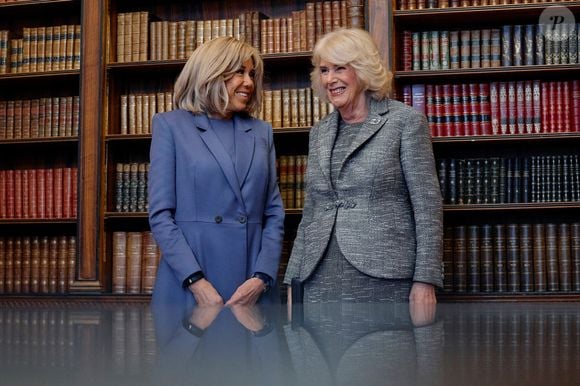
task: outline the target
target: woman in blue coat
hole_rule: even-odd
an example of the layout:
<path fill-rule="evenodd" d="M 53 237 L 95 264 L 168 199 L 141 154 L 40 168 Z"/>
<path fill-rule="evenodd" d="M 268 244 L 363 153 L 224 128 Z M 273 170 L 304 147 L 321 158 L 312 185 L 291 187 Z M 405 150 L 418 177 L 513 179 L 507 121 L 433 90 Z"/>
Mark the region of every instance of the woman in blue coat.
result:
<path fill-rule="evenodd" d="M 279 264 L 283 234 L 284 211 L 276 179 L 275 154 L 271 125 L 251 117 L 261 107 L 263 63 L 257 50 L 248 44 L 229 37 L 213 39 L 197 48 L 186 63 L 174 86 L 174 111 L 154 115 L 152 123 L 153 132 L 150 152 L 149 197 L 149 223 L 162 253 L 153 295 L 153 302 L 173 302 L 194 301 L 199 305 L 218 305 L 255 304 L 274 282 Z"/>

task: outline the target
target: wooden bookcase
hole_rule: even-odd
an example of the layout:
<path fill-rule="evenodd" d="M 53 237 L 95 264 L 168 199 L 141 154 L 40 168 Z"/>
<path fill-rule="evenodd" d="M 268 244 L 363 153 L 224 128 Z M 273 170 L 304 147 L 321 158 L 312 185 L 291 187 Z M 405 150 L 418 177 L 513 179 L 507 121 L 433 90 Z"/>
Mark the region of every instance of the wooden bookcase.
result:
<path fill-rule="evenodd" d="M 455 7 L 435 8 L 417 7 L 401 6 L 401 2 L 393 1 L 393 23 L 394 67 L 396 90 L 399 99 L 425 110 L 431 124 L 434 150 L 445 197 L 444 206 L 444 223 L 447 233 L 445 245 L 446 290 L 440 293 L 440 299 L 447 301 L 465 300 L 502 301 L 542 300 L 551 301 L 576 300 L 580 298 L 578 239 L 572 233 L 580 220 L 580 200 L 570 190 L 578 172 L 564 155 L 580 155 L 580 128 L 572 115 L 579 96 L 572 92 L 572 81 L 579 79 L 580 61 L 562 64 L 535 63 L 481 68 L 481 55 L 477 66 L 440 69 L 442 56 L 435 54 L 435 65 L 429 62 L 434 56 L 425 58 L 429 67 L 412 61 L 421 60 L 423 36 L 427 36 L 427 48 L 438 42 L 436 50 L 442 47 L 441 31 L 454 31 L 494 29 L 502 30 L 503 26 L 524 26 L 541 24 L 542 12 L 554 3 L 515 4 Z M 500 84 L 521 84 L 534 80 L 541 84 L 567 84 L 569 95 L 561 94 L 569 101 L 554 109 L 559 121 L 545 119 L 541 112 L 534 116 L 541 121 L 541 130 L 519 130 L 518 123 L 513 123 L 517 133 L 511 134 L 507 120 L 508 133 L 503 133 L 502 126 L 484 134 L 468 131 L 469 135 L 454 135 L 449 131 L 440 132 L 441 127 L 457 129 L 453 100 L 456 95 L 443 92 L 440 96 L 432 90 L 445 90 L 446 85 L 467 84 L 487 85 Z M 522 167 L 512 175 L 505 174 L 505 185 L 522 188 L 518 198 L 497 200 L 477 193 L 494 185 L 484 176 L 485 166 L 473 176 L 473 183 L 464 175 L 462 186 L 471 185 L 475 190 L 468 200 L 467 191 L 460 200 L 458 163 L 462 160 L 463 168 L 468 160 L 482 165 L 494 159 L 509 163 L 517 158 Z M 580 12 L 580 2 L 563 2 L 558 4 L 565 7 L 578 19 Z M 515 232 L 512 237 L 496 228 L 498 224 Z M 546 41 L 545 35 L 534 35 L 534 45 Z M 556 103 L 557 99 L 540 100 L 543 108 Z M 568 194 L 554 190 L 553 186 L 568 187 Z M 456 175 L 454 188 L 449 188 L 450 175 Z M 451 104 L 448 108 L 452 118 L 445 118 L 446 103 Z M 449 164 L 453 158 L 457 169 L 449 170 Z M 494 103 L 493 95 L 481 93 L 478 97 L 483 95 Z M 420 42 L 413 54 L 414 38 Z M 455 189 L 454 200 L 450 198 L 450 189 Z M 488 111 L 492 119 L 500 113 Z M 547 85 L 545 90 L 539 87 L 537 91 L 548 92 Z M 529 166 L 524 175 L 524 163 Z M 476 99 L 481 107 L 483 99 Z M 549 168 L 541 174 L 541 167 Z M 500 45 L 502 55 L 506 50 Z M 501 280 L 503 270 L 506 280 Z M 499 192 L 504 188 L 500 183 Z"/>
<path fill-rule="evenodd" d="M 0 101 L 79 96 L 78 136 L 44 138 L 0 138 L 0 170 L 31 169 L 37 165 L 74 165 L 78 168 L 76 216 L 65 218 L 24 218 L 0 219 L 0 237 L 44 236 L 63 235 L 76 237 L 75 265 L 66 294 L 2 293 L 1 298 L 74 297 L 108 300 L 147 300 L 148 294 L 113 294 L 113 232 L 144 232 L 148 230 L 147 211 L 120 212 L 116 210 L 115 192 L 116 164 L 147 163 L 151 137 L 149 133 L 121 134 L 121 95 L 169 91 L 186 59 L 119 61 L 117 57 L 117 20 L 119 13 L 148 12 L 148 22 L 194 20 L 235 19 L 244 11 L 259 11 L 271 18 L 291 17 L 293 12 L 306 9 L 308 1 L 225 1 L 145 0 L 137 3 L 124 0 L 43 0 L 0 3 L 0 30 L 8 30 L 11 37 L 21 38 L 24 27 L 33 28 L 54 25 L 81 24 L 81 68 L 22 73 L 0 73 Z M 432 9 L 397 10 L 397 2 L 386 0 L 368 0 L 364 2 L 365 27 L 377 41 L 384 58 L 394 72 L 397 95 L 401 97 L 406 86 L 417 84 L 433 85 L 537 80 L 545 82 L 569 81 L 578 78 L 579 64 L 536 65 L 471 69 L 403 71 L 403 32 L 495 28 L 510 24 L 535 24 L 548 3 Z M 572 132 L 544 132 L 536 134 L 434 137 L 433 144 L 437 159 L 459 159 L 532 155 L 578 154 L 580 131 Z M 576 223 L 580 221 L 580 202 L 557 202 L 461 205 L 445 203 L 445 227 L 497 224 Z M 288 53 L 264 54 L 266 69 L 265 89 L 307 88 L 311 53 L 307 50 Z M 555 301 L 580 299 L 578 291 L 512 292 L 461 292 L 441 292 L 441 300 L 496 300 L 507 301 L 538 300 Z M 274 131 L 278 156 L 306 154 L 309 127 L 284 126 Z M 287 209 L 286 234 L 288 252 L 301 212 L 299 208 Z M 580 2 L 563 3 L 577 18 L 580 14 Z"/>

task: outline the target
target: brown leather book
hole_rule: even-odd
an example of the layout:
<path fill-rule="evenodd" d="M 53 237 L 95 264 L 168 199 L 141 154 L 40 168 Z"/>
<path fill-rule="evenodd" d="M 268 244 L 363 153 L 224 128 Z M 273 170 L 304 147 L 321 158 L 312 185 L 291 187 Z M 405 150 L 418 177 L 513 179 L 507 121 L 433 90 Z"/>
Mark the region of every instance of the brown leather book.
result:
<path fill-rule="evenodd" d="M 127 273 L 127 232 L 120 231 L 112 232 L 112 293 L 117 294 L 126 293 Z"/>
<path fill-rule="evenodd" d="M 159 250 L 151 231 L 142 232 L 143 241 L 142 252 L 142 293 L 149 294 L 153 292 L 158 263 L 158 252 Z"/>
<path fill-rule="evenodd" d="M 126 292 L 130 294 L 136 294 L 141 293 L 141 271 L 142 249 L 142 244 L 143 236 L 141 232 L 128 232 L 127 235 L 127 290 Z"/>
<path fill-rule="evenodd" d="M 520 275 L 521 291 L 526 292 L 534 291 L 533 251 L 532 228 L 530 224 L 524 223 L 526 224 L 520 224 L 519 242 L 520 258 Z"/>
<path fill-rule="evenodd" d="M 48 240 L 49 245 L 48 266 L 48 292 L 52 294 L 57 293 L 58 271 L 58 258 L 59 254 L 58 237 L 56 236 L 50 236 Z"/>
<path fill-rule="evenodd" d="M 454 291 L 459 293 L 467 291 L 467 227 L 463 225 L 454 226 L 453 249 L 453 287 Z"/>
<path fill-rule="evenodd" d="M 22 293 L 22 241 L 22 237 L 18 236 L 13 238 L 13 253 L 12 265 L 13 275 L 13 293 Z"/>
<path fill-rule="evenodd" d="M 67 266 L 68 270 L 67 279 L 68 277 L 68 283 L 67 288 L 70 289 L 73 284 L 76 277 L 76 263 L 77 247 L 76 236 L 70 235 L 72 236 L 68 236 L 67 249 L 67 256 L 68 262 Z"/>
<path fill-rule="evenodd" d="M 533 225 L 533 245 L 532 249 L 533 257 L 534 286 L 536 292 L 542 292 L 547 290 L 546 266 L 545 233 L 545 226 L 541 223 L 537 223 Z"/>
<path fill-rule="evenodd" d="M 30 276 L 30 291 L 33 293 L 38 293 L 40 288 L 39 286 L 40 282 L 40 240 L 39 236 L 32 236 L 31 241 L 31 253 Z"/>
<path fill-rule="evenodd" d="M 68 292 L 68 285 L 69 281 L 68 276 L 68 239 L 66 235 L 58 236 L 57 257 L 57 285 L 56 292 L 62 294 Z"/>
<path fill-rule="evenodd" d="M 570 249 L 570 229 L 569 224 L 565 223 L 558 224 L 558 262 L 560 291 L 572 291 L 572 269 Z"/>
<path fill-rule="evenodd" d="M 547 291 L 559 291 L 559 278 L 558 255 L 558 239 L 557 224 L 553 223 L 545 224 L 545 234 L 546 256 L 547 278 Z"/>
<path fill-rule="evenodd" d="M 31 252 L 31 236 L 23 236 L 21 246 L 22 251 L 21 252 L 21 291 L 19 292 L 26 294 L 31 292 L 31 258 L 32 260 Z"/>
<path fill-rule="evenodd" d="M 49 253 L 50 255 L 49 246 L 49 236 L 42 236 L 40 239 L 40 251 L 39 274 L 39 293 L 49 293 Z"/>

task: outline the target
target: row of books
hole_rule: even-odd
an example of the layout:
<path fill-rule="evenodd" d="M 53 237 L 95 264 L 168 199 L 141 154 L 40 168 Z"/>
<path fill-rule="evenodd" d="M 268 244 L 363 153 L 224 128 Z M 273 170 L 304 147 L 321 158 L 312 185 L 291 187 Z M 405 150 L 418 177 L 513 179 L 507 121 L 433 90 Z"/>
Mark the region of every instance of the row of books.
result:
<path fill-rule="evenodd" d="M 75 278 L 76 256 L 76 236 L 65 235 L 53 236 L 0 236 L 0 293 L 11 294 L 26 294 L 33 293 L 44 294 L 67 293 Z"/>
<path fill-rule="evenodd" d="M 114 200 L 116 212 L 144 212 L 148 211 L 148 197 L 147 193 L 148 183 L 148 175 L 150 164 L 147 162 L 131 162 L 127 163 L 116 163 L 115 168 L 115 198 Z"/>
<path fill-rule="evenodd" d="M 314 94 L 310 88 L 294 88 L 290 89 L 263 90 L 262 107 L 258 117 L 270 123 L 273 128 L 294 127 L 309 127 L 334 110 L 332 104 L 322 101 Z M 171 91 L 164 92 L 140 93 L 121 95 L 120 112 L 120 134 L 151 134 L 151 119 L 155 113 L 173 110 L 173 104 L 172 99 L 173 95 Z M 0 106 L 0 120 L 1 118 L 1 104 Z"/>
<path fill-rule="evenodd" d="M 526 224 L 501 224 L 461 225 L 444 228 L 444 290 L 456 292 L 509 292 L 580 291 L 580 223 L 538 223 Z"/>
<path fill-rule="evenodd" d="M 312 89 L 308 88 L 292 88 L 288 89 L 264 90 L 262 101 L 262 109 L 257 117 L 270 123 L 274 129 L 288 127 L 310 127 L 335 109 L 333 105 L 323 101 L 317 96 L 313 94 Z"/>
<path fill-rule="evenodd" d="M 120 100 L 120 134 L 151 134 L 151 121 L 154 114 L 173 110 L 173 91 L 160 91 L 152 93 L 134 93 L 121 95 Z"/>
<path fill-rule="evenodd" d="M 277 159 L 280 191 L 284 207 L 287 209 L 291 209 L 302 208 L 304 203 L 304 196 L 305 188 L 304 179 L 307 163 L 307 155 L 282 155 Z"/>
<path fill-rule="evenodd" d="M 117 62 L 182 59 L 187 58 L 195 48 L 205 42 L 220 36 L 231 36 L 249 42 L 264 53 L 302 52 L 312 50 L 316 39 L 333 29 L 350 26 L 357 27 L 364 27 L 364 2 L 360 0 L 343 0 L 339 1 L 306 2 L 305 9 L 293 11 L 287 17 L 271 18 L 258 11 L 242 12 L 238 18 L 171 21 L 150 21 L 151 17 L 148 11 L 118 13 L 116 22 L 117 40 Z"/>
<path fill-rule="evenodd" d="M 0 219 L 71 219 L 77 217 L 78 171 L 76 167 L 64 167 L 0 170 Z"/>
<path fill-rule="evenodd" d="M 457 8 L 470 7 L 493 6 L 509 5 L 514 4 L 547 3 L 552 3 L 557 2 L 554 0 L 397 0 L 397 10 L 404 10 L 426 9 L 441 8 Z M 571 2 L 575 0 L 560 0 L 558 2 Z"/>
<path fill-rule="evenodd" d="M 402 100 L 425 114 L 433 137 L 492 135 L 531 134 L 570 132 L 580 131 L 580 80 L 550 82 L 535 80 L 501 82 L 457 84 L 417 84 L 404 86 L 402 90 Z"/>
<path fill-rule="evenodd" d="M 23 73 L 79 69 L 81 54 L 81 25 L 62 25 L 42 27 L 23 27 L 21 38 L 10 38 L 10 33 L 7 29 L 0 31 L 0 73 Z"/>
<path fill-rule="evenodd" d="M 62 97 L 50 97 L 34 99 L 14 100 L 0 101 L 0 140 L 9 139 L 20 139 L 54 137 L 63 137 L 78 136 L 79 131 L 80 113 L 80 100 L 79 96 L 64 96 Z"/>
<path fill-rule="evenodd" d="M 561 202 L 580 202 L 580 158 L 578 154 L 573 155 L 546 155 L 518 157 L 454 159 L 437 159 L 438 173 L 444 203 L 458 205 L 482 204 L 525 203 Z"/>
<path fill-rule="evenodd" d="M 138 374 L 143 375 L 143 371 L 155 364 L 156 350 L 155 328 L 150 307 L 146 306 L 124 304 L 120 306 L 84 304 L 80 306 L 33 308 L 3 306 L 0 310 L 0 371 L 4 374 L 14 374 L 14 369 L 32 368 L 43 371 L 50 369 L 57 371 L 69 370 L 77 371 L 91 361 L 100 360 L 104 354 L 111 362 L 111 377 L 129 374 Z M 95 349 L 94 344 L 87 344 L 86 336 L 95 337 L 96 330 L 108 332 L 99 336 L 99 348 Z M 99 358 L 94 358 L 98 352 Z"/>
<path fill-rule="evenodd" d="M 117 231 L 112 233 L 112 293 L 117 294 L 150 294 L 153 290 L 157 268 L 160 257 L 160 251 L 150 231 L 140 232 Z"/>
<path fill-rule="evenodd" d="M 531 25 L 505 25 L 500 28 L 467 30 L 438 30 L 417 32 L 413 31 L 403 31 L 403 71 L 440 70 L 466 68 L 484 68 L 506 66 L 572 64 L 578 64 L 580 24 L 562 23 L 553 26 L 544 24 Z"/>

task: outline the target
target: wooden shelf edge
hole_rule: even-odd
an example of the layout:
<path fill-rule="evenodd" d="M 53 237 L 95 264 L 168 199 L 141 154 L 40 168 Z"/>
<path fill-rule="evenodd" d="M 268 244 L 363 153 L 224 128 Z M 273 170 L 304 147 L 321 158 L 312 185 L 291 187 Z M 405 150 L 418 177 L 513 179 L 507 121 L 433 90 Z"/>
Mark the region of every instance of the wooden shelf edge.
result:
<path fill-rule="evenodd" d="M 418 19 L 436 17 L 442 14 L 451 14 L 460 15 L 467 14 L 474 15 L 472 13 L 496 15 L 499 13 L 507 13 L 512 14 L 516 11 L 529 12 L 535 11 L 540 12 L 551 6 L 559 6 L 571 9 L 575 9 L 580 7 L 580 2 L 575 1 L 571 2 L 563 2 L 555 3 L 545 2 L 541 3 L 492 5 L 487 5 L 463 7 L 432 8 L 408 10 L 393 10 L 394 21 L 410 19 Z"/>
<path fill-rule="evenodd" d="M 437 300 L 443 303 L 468 302 L 472 303 L 473 302 L 580 302 L 580 292 L 568 293 L 563 292 L 549 293 L 519 293 L 489 294 L 457 294 L 437 293 Z"/>
<path fill-rule="evenodd" d="M 48 224 L 46 225 L 55 224 L 76 224 L 78 218 L 64 218 L 60 219 L 0 219 L 0 225 L 16 225 L 37 224 Z"/>
<path fill-rule="evenodd" d="M 512 66 L 477 68 L 453 69 L 405 71 L 395 71 L 394 76 L 395 80 L 403 81 L 406 80 L 424 80 L 439 79 L 449 77 L 457 77 L 459 76 L 468 78 L 470 77 L 498 75 L 515 74 L 531 74 L 537 77 L 545 78 L 547 73 L 563 73 L 580 71 L 580 64 L 556 64 L 554 65 L 534 65 Z M 538 75 L 539 72 L 543 72 L 541 76 Z"/>
<path fill-rule="evenodd" d="M 69 137 L 46 137 L 30 138 L 8 139 L 4 139 L 0 140 L 0 145 L 4 146 L 7 145 L 35 144 L 45 145 L 52 143 L 78 143 L 80 137 L 76 136 L 71 136 Z"/>
<path fill-rule="evenodd" d="M 144 219 L 148 219 L 148 213 L 146 212 L 105 212 L 104 214 L 104 218 L 107 219 L 139 219 L 143 218 Z"/>
<path fill-rule="evenodd" d="M 0 74 L 0 81 L 18 80 L 27 79 L 57 78 L 74 77 L 80 77 L 80 69 L 75 70 L 64 70 L 41 72 L 13 73 Z"/>
<path fill-rule="evenodd" d="M 137 294 L 133 295 L 125 294 L 121 295 L 111 294 L 101 294 L 97 293 L 89 294 L 84 294 L 69 293 L 65 294 L 42 294 L 38 295 L 10 294 L 0 294 L 0 304 L 5 305 L 26 307 L 29 306 L 41 306 L 45 305 L 50 307 L 59 306 L 77 306 L 84 305 L 97 306 L 132 303 L 133 304 L 149 304 L 151 300 L 151 294 Z"/>
<path fill-rule="evenodd" d="M 549 133 L 527 134 L 484 135 L 472 136 L 441 136 L 432 138 L 432 142 L 434 145 L 439 144 L 463 143 L 499 142 L 497 141 L 512 142 L 539 141 L 547 140 L 560 140 L 564 139 L 568 140 L 573 139 L 580 139 L 580 132 L 571 132 L 565 133 L 562 132 L 558 133 Z"/>
<path fill-rule="evenodd" d="M 80 3 L 81 0 L 30 0 L 28 1 L 21 1 L 5 3 L 0 3 L 0 8 L 21 8 L 30 7 L 47 6 L 51 6 L 55 4 L 64 4 L 62 5 Z"/>
<path fill-rule="evenodd" d="M 114 142 L 131 141 L 142 140 L 144 141 L 151 140 L 152 136 L 151 134 L 107 134 L 105 140 L 107 142 Z"/>
<path fill-rule="evenodd" d="M 543 203 L 509 203 L 503 204 L 476 204 L 454 205 L 445 204 L 443 207 L 444 212 L 454 212 L 477 211 L 504 211 L 508 210 L 512 211 L 519 210 L 536 210 L 559 209 L 580 209 L 580 202 L 558 203 L 552 203 L 547 202 Z"/>

